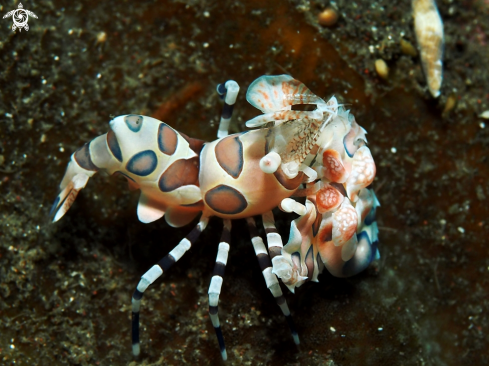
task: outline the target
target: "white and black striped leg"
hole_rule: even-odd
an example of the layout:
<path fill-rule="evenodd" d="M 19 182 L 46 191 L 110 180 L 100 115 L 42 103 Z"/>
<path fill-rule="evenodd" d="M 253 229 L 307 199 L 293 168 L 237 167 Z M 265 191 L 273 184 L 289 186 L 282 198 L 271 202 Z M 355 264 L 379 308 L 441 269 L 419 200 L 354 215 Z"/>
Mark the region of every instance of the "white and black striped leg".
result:
<path fill-rule="evenodd" d="M 215 265 L 211 281 L 208 292 L 209 298 L 209 314 L 215 330 L 220 349 L 221 354 L 224 361 L 227 360 L 227 354 L 221 328 L 218 313 L 218 308 L 219 298 L 223 281 L 223 278 L 228 257 L 231 225 L 231 220 L 224 220 L 224 225 L 220 243 L 219 246 Z"/>
<path fill-rule="evenodd" d="M 132 298 L 132 350 L 134 356 L 139 356 L 140 352 L 139 333 L 139 315 L 141 299 L 142 299 L 144 291 L 158 278 L 165 272 L 187 252 L 195 242 L 208 223 L 208 217 L 202 217 L 194 229 L 169 253 L 143 275 L 140 280 Z"/>
<path fill-rule="evenodd" d="M 275 226 L 275 222 L 274 217 L 272 211 L 268 211 L 262 215 L 263 225 L 265 229 L 267 237 L 268 252 L 272 261 L 277 255 L 282 255 L 283 243 L 281 237 L 278 232 Z"/>
<path fill-rule="evenodd" d="M 217 135 L 218 139 L 227 136 L 230 122 L 233 112 L 234 105 L 240 88 L 237 82 L 233 80 L 228 80 L 228 81 L 217 86 L 217 91 L 221 98 L 224 99 L 224 103 Z"/>
<path fill-rule="evenodd" d="M 295 344 L 299 345 L 300 342 L 296 328 L 290 313 L 288 305 L 281 289 L 276 275 L 272 273 L 272 264 L 262 239 L 258 234 L 254 218 L 247 218 L 247 222 L 253 246 L 263 275 L 268 288 L 271 292 L 282 311 L 288 323 Z"/>

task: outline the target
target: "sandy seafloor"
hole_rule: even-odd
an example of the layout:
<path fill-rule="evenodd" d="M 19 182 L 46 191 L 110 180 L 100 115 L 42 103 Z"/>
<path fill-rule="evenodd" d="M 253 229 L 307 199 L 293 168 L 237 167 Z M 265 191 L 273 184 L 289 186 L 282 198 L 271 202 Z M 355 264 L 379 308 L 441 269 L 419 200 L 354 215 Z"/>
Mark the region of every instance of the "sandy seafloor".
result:
<path fill-rule="evenodd" d="M 22 1 L 24 7 L 39 16 L 29 19 L 30 31 L 11 32 L 11 19 L 0 19 L 0 365 L 223 365 L 212 326 L 207 314 L 207 294 L 222 224 L 215 218 L 190 252 L 146 292 L 142 305 L 142 358 L 133 361 L 130 350 L 130 298 L 140 276 L 184 237 L 191 226 L 176 231 L 162 220 L 146 225 L 136 220 L 137 192 L 128 192 L 125 181 L 96 175 L 61 222 L 50 225 L 48 213 L 71 153 L 91 139 L 107 131 L 110 116 L 132 113 L 155 115 L 185 134 L 210 141 L 215 138 L 221 104 L 215 93 L 216 83 L 235 78 L 242 87 L 231 128 L 234 133 L 245 129 L 244 122 L 260 113 L 245 101 L 245 88 L 259 75 L 289 73 L 325 99 L 334 94 L 343 103 L 348 103 L 358 122 L 368 130 L 369 145 L 378 167 L 374 186 L 382 206 L 378 211 L 381 260 L 363 273 L 348 279 L 337 279 L 328 274 L 320 275 L 320 283 L 308 283 L 287 298 L 301 338 L 300 349 L 294 345 L 285 321 L 263 281 L 244 222 L 236 221 L 219 309 L 230 365 L 481 365 L 489 364 L 489 274 L 488 163 L 489 127 L 479 115 L 489 108 L 489 6 L 487 1 L 437 1 L 445 26 L 444 79 L 440 98 L 434 99 L 428 94 L 419 58 L 401 53 L 400 38 L 415 44 L 410 1 L 336 1 L 340 17 L 334 28 L 318 27 L 317 14 L 329 4 L 321 1 L 211 1 Z M 374 61 L 382 57 L 390 68 L 389 80 L 382 80 L 375 74 Z M 286 242 L 291 215 L 278 214 L 278 226 Z M 18 1 L 1 1 L 0 14 L 17 8 Z M 447 100 L 456 101 L 452 109 L 447 108 Z"/>

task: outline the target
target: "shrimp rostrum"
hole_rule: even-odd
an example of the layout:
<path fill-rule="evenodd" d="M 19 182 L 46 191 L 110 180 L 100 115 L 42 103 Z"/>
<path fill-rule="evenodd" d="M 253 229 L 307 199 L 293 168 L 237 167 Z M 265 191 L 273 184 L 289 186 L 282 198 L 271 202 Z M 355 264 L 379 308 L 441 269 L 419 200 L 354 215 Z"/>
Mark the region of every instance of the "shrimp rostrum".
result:
<path fill-rule="evenodd" d="M 140 355 L 139 320 L 141 301 L 146 289 L 184 255 L 193 246 L 213 215 L 223 219 L 222 237 L 218 247 L 214 271 L 209 288 L 209 314 L 215 329 L 223 360 L 228 359 L 218 314 L 218 304 L 229 250 L 232 219 L 246 219 L 255 253 L 267 285 L 286 319 L 296 345 L 300 341 L 278 278 L 292 291 L 307 281 L 317 281 L 318 275 L 326 268 L 333 276 L 344 277 L 351 276 L 363 270 L 375 259 L 379 259 L 378 236 L 375 212 L 379 203 L 373 191 L 369 188 L 375 177 L 376 167 L 367 144 L 366 131 L 358 125 L 351 113 L 338 104 L 334 96 L 326 102 L 314 94 L 302 83 L 287 75 L 260 77 L 251 84 L 246 95 L 248 102 L 263 112 L 245 124 L 255 129 L 228 136 L 228 128 L 239 89 L 238 83 L 231 80 L 219 85 L 217 89 L 224 102 L 217 141 L 207 142 L 189 137 L 157 119 L 136 114 L 119 116 L 110 121 L 110 131 L 90 141 L 72 155 L 52 209 L 53 221 L 58 221 L 70 208 L 79 192 L 98 170 L 124 176 L 131 187 L 141 190 L 137 211 L 140 222 L 149 223 L 164 217 L 167 223 L 175 228 L 187 225 L 200 215 L 198 224 L 173 249 L 142 276 L 132 297 L 132 349 L 135 356 Z M 272 209 L 276 208 L 299 216 L 291 222 L 289 239 L 285 247 L 275 225 Z M 266 234 L 266 245 L 258 233 L 254 218 L 261 214 Z"/>

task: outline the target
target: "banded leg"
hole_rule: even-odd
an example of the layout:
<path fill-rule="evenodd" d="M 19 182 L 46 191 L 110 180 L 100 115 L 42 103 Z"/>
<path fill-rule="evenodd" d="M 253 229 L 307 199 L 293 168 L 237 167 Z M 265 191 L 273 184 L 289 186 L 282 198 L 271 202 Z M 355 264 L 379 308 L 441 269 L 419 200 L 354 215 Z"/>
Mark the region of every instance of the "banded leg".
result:
<path fill-rule="evenodd" d="M 268 252 L 272 261 L 278 255 L 282 255 L 283 242 L 280 235 L 279 235 L 275 225 L 274 217 L 272 211 L 268 211 L 262 215 L 263 225 L 265 229 L 267 237 Z"/>
<path fill-rule="evenodd" d="M 134 293 L 132 299 L 132 350 L 134 356 L 139 356 L 140 352 L 139 333 L 139 315 L 141 299 L 142 299 L 144 291 L 158 278 L 165 272 L 187 252 L 198 238 L 207 225 L 208 221 L 208 216 L 203 216 L 193 230 L 169 253 L 165 256 L 142 276 Z"/>
<path fill-rule="evenodd" d="M 296 345 L 300 345 L 300 342 L 296 328 L 292 318 L 285 298 L 281 289 L 276 275 L 272 273 L 272 264 L 262 239 L 258 234 L 254 218 L 247 218 L 247 222 L 253 246 L 268 289 L 270 290 L 276 301 L 278 306 L 280 307 L 287 321 L 293 338 Z M 276 237 L 274 243 L 273 239 L 272 241 L 277 247 Z M 275 248 L 273 252 L 276 252 Z M 278 254 L 274 254 L 275 257 Z"/>
<path fill-rule="evenodd" d="M 237 82 L 233 80 L 228 80 L 226 83 L 218 84 L 217 89 L 218 94 L 224 99 L 224 103 L 217 135 L 218 139 L 227 136 L 230 122 L 233 112 L 234 105 L 240 88 Z"/>
<path fill-rule="evenodd" d="M 215 330 L 220 349 L 221 354 L 224 361 L 227 360 L 227 354 L 220 324 L 218 313 L 218 304 L 226 265 L 228 257 L 231 225 L 231 220 L 224 220 L 224 225 L 220 243 L 219 246 L 215 265 L 211 281 L 208 292 L 209 298 L 209 315 Z"/>

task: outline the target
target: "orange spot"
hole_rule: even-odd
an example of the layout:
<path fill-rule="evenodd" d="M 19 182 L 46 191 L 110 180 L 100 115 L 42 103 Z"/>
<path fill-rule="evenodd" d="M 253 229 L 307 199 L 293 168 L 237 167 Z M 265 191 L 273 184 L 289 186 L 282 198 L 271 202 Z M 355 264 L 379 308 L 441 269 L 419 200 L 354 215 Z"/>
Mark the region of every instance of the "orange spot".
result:
<path fill-rule="evenodd" d="M 325 177 L 329 180 L 333 182 L 340 182 L 340 183 L 344 182 L 345 176 L 346 171 L 341 158 L 339 154 L 336 150 L 332 149 L 324 150 L 323 157 L 323 164 L 324 168 L 323 173 Z"/>
<path fill-rule="evenodd" d="M 344 198 L 342 194 L 338 190 L 331 186 L 327 185 L 319 190 L 316 195 L 316 201 L 318 210 L 321 214 L 332 210 L 338 207 L 342 203 Z"/>

